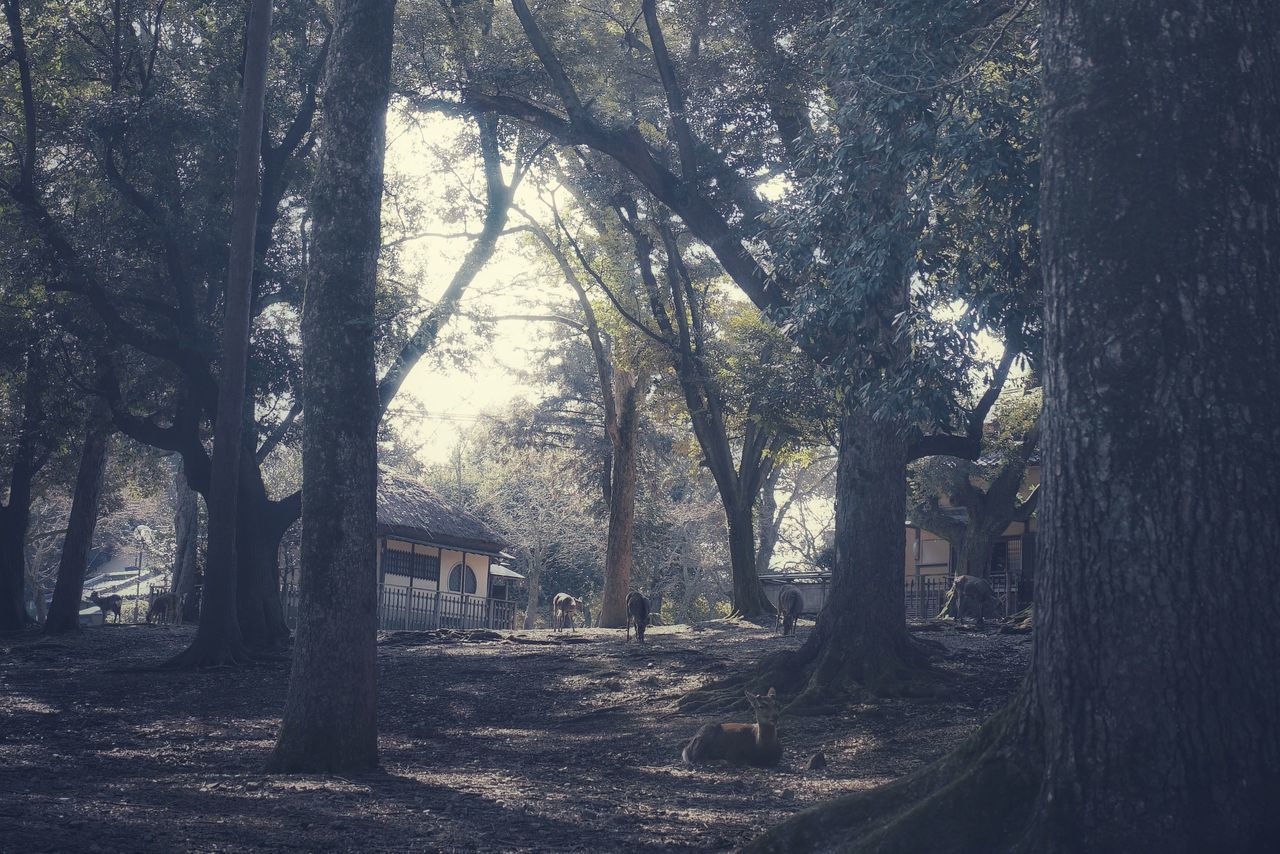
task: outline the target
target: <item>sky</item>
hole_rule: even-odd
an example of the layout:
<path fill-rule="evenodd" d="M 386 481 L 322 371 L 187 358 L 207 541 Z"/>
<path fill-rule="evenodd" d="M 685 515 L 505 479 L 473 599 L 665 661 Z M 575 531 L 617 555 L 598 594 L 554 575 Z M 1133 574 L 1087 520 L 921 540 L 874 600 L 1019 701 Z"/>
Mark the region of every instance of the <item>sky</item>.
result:
<path fill-rule="evenodd" d="M 546 323 L 511 320 L 499 321 L 488 335 L 478 335 L 469 315 L 484 311 L 497 315 L 546 313 L 550 305 L 562 301 L 571 294 L 559 277 L 540 277 L 520 250 L 516 235 L 501 239 L 496 254 L 476 278 L 463 300 L 461 313 L 444 332 L 443 354 L 428 355 L 411 372 L 392 406 L 392 422 L 411 442 L 423 444 L 417 454 L 426 464 L 450 459 L 460 432 L 464 432 L 484 414 L 502 412 L 518 398 L 538 393 L 518 376 L 545 348 L 550 329 Z M 456 143 L 462 130 L 462 121 L 431 116 L 423 123 L 409 123 L 402 114 L 389 115 L 387 172 L 393 184 L 400 180 L 410 184 L 395 200 L 406 205 L 421 204 L 427 209 L 447 208 L 467 183 L 480 192 L 483 178 L 474 169 L 474 157 L 452 158 L 463 162 L 466 171 L 455 174 L 444 167 L 443 149 Z M 407 279 L 417 278 L 424 306 L 433 304 L 449 283 L 470 243 L 464 239 L 430 236 L 407 243 L 404 254 Z M 477 220 L 448 222 L 438 216 L 426 215 L 421 230 L 443 233 L 478 232 L 482 224 Z M 516 202 L 531 205 L 536 199 L 522 191 Z M 395 210 L 384 210 L 384 220 L 394 223 Z M 460 367 L 453 355 L 465 352 L 466 364 Z M 520 216 L 513 211 L 510 224 L 519 224 Z"/>

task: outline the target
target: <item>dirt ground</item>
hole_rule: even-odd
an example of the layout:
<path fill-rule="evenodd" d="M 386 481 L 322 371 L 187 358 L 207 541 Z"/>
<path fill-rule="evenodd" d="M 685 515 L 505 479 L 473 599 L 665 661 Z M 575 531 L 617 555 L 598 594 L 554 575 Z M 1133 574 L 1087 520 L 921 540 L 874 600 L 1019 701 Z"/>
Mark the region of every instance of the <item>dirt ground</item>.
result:
<path fill-rule="evenodd" d="M 673 714 L 675 698 L 706 681 L 743 670 L 763 654 L 800 643 L 803 637 L 782 638 L 755 627 L 726 623 L 650 629 L 649 645 L 624 644 L 621 631 L 579 630 L 580 644 L 528 645 L 506 642 L 439 644 L 426 635 L 384 634 L 380 648 L 381 772 L 352 778 L 267 776 L 260 771 L 276 733 L 289 667 L 282 661 L 218 672 L 156 673 L 139 669 L 179 650 L 194 630 L 189 627 L 107 626 L 64 641 L 28 636 L 0 638 L 0 851 L 652 851 L 729 849 L 794 813 L 836 795 L 895 779 L 953 747 L 1012 694 L 1028 662 L 1028 637 L 947 629 L 926 635 L 951 651 L 936 666 L 964 677 L 946 700 L 887 700 L 827 717 L 782 717 L 783 761 L 777 769 L 684 766 L 680 746 L 709 718 Z M 824 771 L 804 771 L 807 756 L 820 748 L 830 764 Z M 551 632 L 528 632 L 524 637 L 551 638 Z"/>

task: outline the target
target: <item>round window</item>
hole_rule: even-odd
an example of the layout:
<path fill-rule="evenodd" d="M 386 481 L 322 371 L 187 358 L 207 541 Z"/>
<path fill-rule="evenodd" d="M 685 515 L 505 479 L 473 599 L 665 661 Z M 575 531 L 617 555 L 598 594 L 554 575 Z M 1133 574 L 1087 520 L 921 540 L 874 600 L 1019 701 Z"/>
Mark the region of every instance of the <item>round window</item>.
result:
<path fill-rule="evenodd" d="M 459 564 L 454 566 L 449 575 L 448 585 L 450 592 L 462 592 L 473 595 L 477 592 L 477 577 L 471 568 Z M 463 572 L 465 568 L 465 591 L 463 585 Z"/>

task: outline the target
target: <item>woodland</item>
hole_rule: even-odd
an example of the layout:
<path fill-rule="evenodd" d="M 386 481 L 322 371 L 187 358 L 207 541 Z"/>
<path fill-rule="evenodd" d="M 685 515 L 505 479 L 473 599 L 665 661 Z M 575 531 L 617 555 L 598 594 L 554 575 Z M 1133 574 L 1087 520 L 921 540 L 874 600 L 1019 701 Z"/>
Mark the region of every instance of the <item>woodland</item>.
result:
<path fill-rule="evenodd" d="M 1280 5 L 1268 0 L 791 0 L 0 0 L 0 749 L 0 850 L 217 850 L 1129 852 L 1271 851 L 1280 828 L 1280 587 L 1280 135 Z M 380 482 L 409 477 L 500 536 L 515 588 L 509 629 L 391 631 L 383 624 Z M 997 619 L 967 621 L 961 598 L 924 614 L 904 585 L 904 526 L 945 542 L 952 594 L 993 588 L 1011 524 L 1029 532 L 1020 584 L 1000 588 Z M 822 577 L 824 600 L 800 620 L 774 580 Z M 104 600 L 93 585 L 123 567 L 135 584 Z"/>

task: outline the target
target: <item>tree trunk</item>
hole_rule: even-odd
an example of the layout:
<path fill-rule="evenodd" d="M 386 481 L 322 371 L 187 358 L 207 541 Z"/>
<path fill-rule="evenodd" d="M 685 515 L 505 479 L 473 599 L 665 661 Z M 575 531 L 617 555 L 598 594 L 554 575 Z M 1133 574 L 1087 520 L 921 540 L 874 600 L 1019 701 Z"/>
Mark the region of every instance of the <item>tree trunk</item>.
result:
<path fill-rule="evenodd" d="M 16 631 L 24 628 L 29 623 L 25 602 L 25 542 L 30 516 L 30 485 L 28 480 L 25 489 L 26 498 L 16 470 L 11 482 L 9 502 L 0 508 L 0 631 Z"/>
<path fill-rule="evenodd" d="M 37 452 L 37 437 L 39 433 L 41 393 L 45 385 L 43 365 L 35 349 L 28 353 L 22 394 L 23 415 L 12 459 L 8 501 L 0 506 L 0 631 L 17 631 L 28 626 L 25 591 L 26 568 L 25 549 L 33 495 L 33 482 L 48 454 Z M 16 20 L 16 5 L 11 20 L 11 28 Z"/>
<path fill-rule="evenodd" d="M 259 469 L 249 460 L 246 449 L 244 469 L 241 474 L 237 539 L 237 617 L 245 644 L 252 649 L 266 651 L 277 649 L 288 640 L 290 634 L 285 621 L 279 585 L 279 547 L 285 531 L 292 522 L 267 495 Z"/>
<path fill-rule="evenodd" d="M 959 545 L 956 563 L 956 575 L 971 575 L 983 578 L 987 577 L 994 549 L 995 541 L 998 535 L 993 535 L 983 527 L 980 520 L 971 520 Z"/>
<path fill-rule="evenodd" d="M 199 520 L 198 495 L 187 482 L 180 455 L 174 457 L 173 487 L 175 496 L 175 529 L 176 549 L 173 578 L 173 588 L 181 604 L 194 591 L 198 569 Z"/>
<path fill-rule="evenodd" d="M 527 580 L 527 596 L 524 623 L 523 627 L 527 630 L 536 629 L 536 620 L 540 601 L 541 571 L 540 567 L 530 570 Z"/>
<path fill-rule="evenodd" d="M 777 482 L 781 473 L 781 467 L 775 464 L 764 481 L 758 507 L 758 528 L 759 540 L 755 558 L 757 575 L 768 573 L 779 536 L 783 515 L 779 515 L 776 493 Z"/>
<path fill-rule="evenodd" d="M 733 585 L 733 614 L 749 618 L 757 618 L 772 613 L 773 609 L 764 593 L 757 574 L 754 523 L 753 496 L 748 496 L 739 491 L 731 499 L 722 497 L 725 507 Z"/>
<path fill-rule="evenodd" d="M 637 390 L 634 375 L 619 368 L 613 372 L 617 401 L 617 442 L 612 454 L 613 466 L 605 575 L 599 626 L 605 628 L 621 628 L 627 625 L 626 599 L 629 593 L 633 543 L 638 450 L 636 440 L 638 423 Z"/>
<path fill-rule="evenodd" d="M 918 664 L 918 655 L 911 647 L 906 629 L 903 570 L 903 537 L 906 500 L 906 439 L 897 422 L 877 420 L 867 408 L 850 403 L 842 414 L 836 490 L 835 563 L 829 597 L 819 617 L 819 625 L 800 652 L 817 658 L 806 690 L 820 696 L 858 682 L 873 690 L 893 692 L 906 674 L 906 664 Z"/>
<path fill-rule="evenodd" d="M 51 605 L 44 627 L 46 635 L 78 631 L 86 566 L 96 526 L 110 439 L 110 430 L 104 421 L 94 421 L 87 431 L 79 467 Z"/>
<path fill-rule="evenodd" d="M 201 666 L 242 663 L 247 657 L 237 615 L 237 552 L 238 502 L 251 311 L 254 246 L 260 187 L 259 169 L 272 8 L 270 0 L 253 0 L 248 10 L 236 170 L 232 199 L 231 239 L 217 411 L 213 447 L 211 480 L 208 497 L 209 541 L 201 617 L 197 634 L 190 648 L 170 662 L 175 666 Z"/>
<path fill-rule="evenodd" d="M 1163 7 L 1098 0 L 1046 1 L 1043 234 L 1046 291 L 1044 491 L 1035 638 L 1030 676 L 1022 696 L 957 752 L 904 781 L 797 816 L 753 846 L 755 850 L 808 850 L 838 845 L 853 851 L 1270 852 L 1280 831 L 1280 638 L 1273 566 L 1280 549 L 1280 481 L 1274 475 L 1280 408 L 1280 141 L 1280 7 L 1268 0 L 1235 3 L 1181 2 L 1176 15 Z"/>
<path fill-rule="evenodd" d="M 376 520 L 378 395 L 375 371 L 374 306 L 379 248 L 386 110 L 389 99 L 394 0 L 337 0 L 323 102 L 326 121 L 312 202 L 313 246 L 302 323 L 304 395 L 302 567 L 299 620 L 287 701 L 280 735 L 268 767 L 277 772 L 347 773 L 368 770 L 378 764 L 376 705 Z"/>

